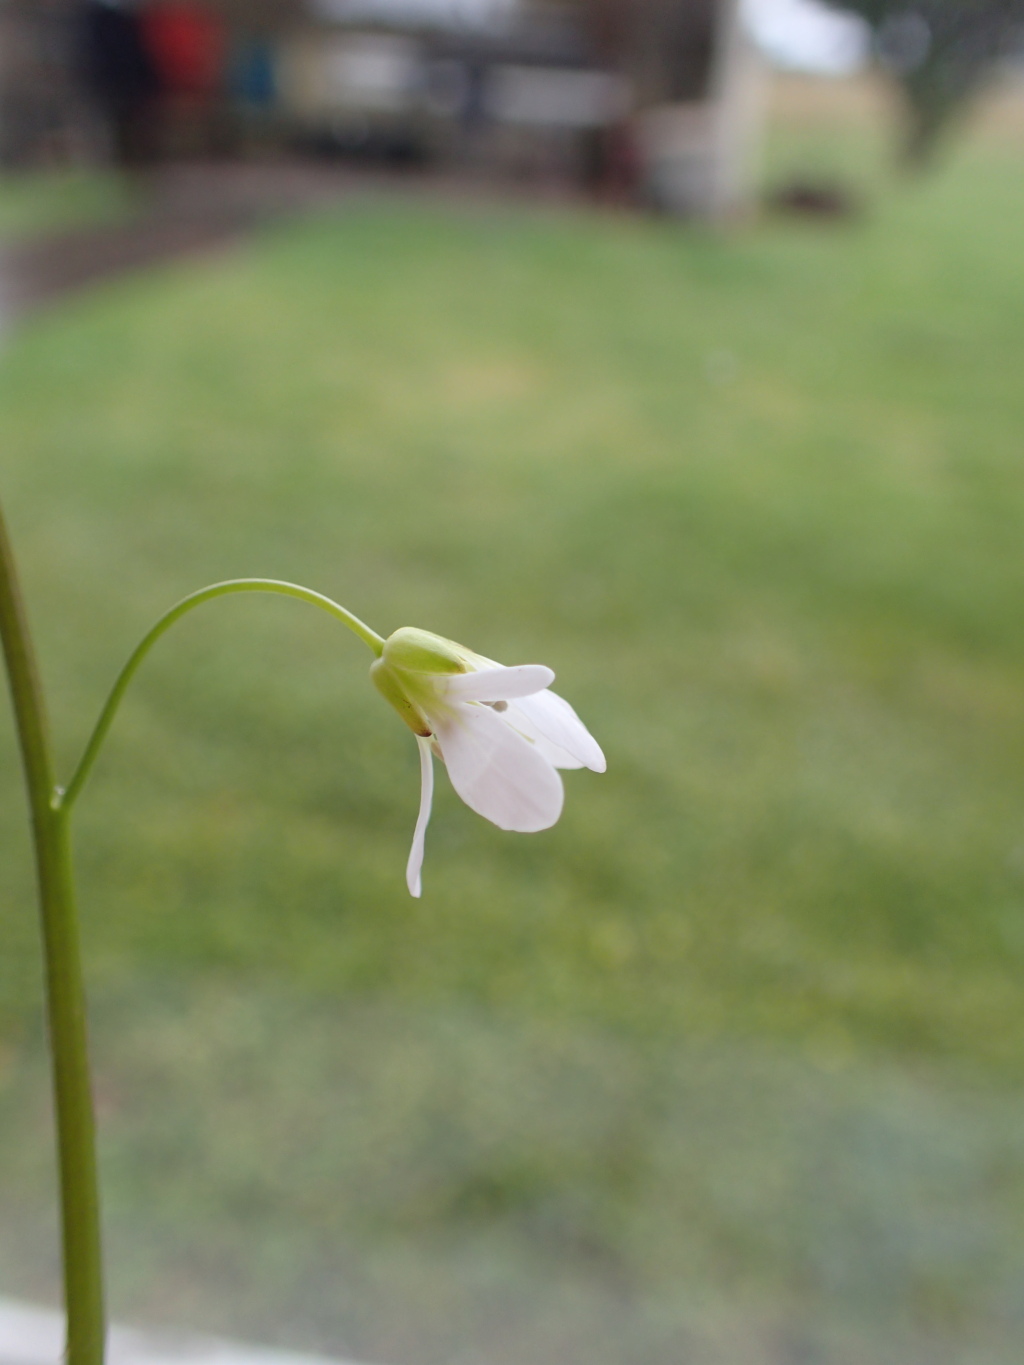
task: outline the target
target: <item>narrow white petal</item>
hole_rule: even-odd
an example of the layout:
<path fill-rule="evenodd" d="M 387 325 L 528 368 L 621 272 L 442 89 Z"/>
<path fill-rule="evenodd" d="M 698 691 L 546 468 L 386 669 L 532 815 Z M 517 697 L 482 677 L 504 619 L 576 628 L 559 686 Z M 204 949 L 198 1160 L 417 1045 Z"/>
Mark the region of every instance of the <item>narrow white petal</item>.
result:
<path fill-rule="evenodd" d="M 453 714 L 438 719 L 437 737 L 454 789 L 469 807 L 502 829 L 520 832 L 535 832 L 554 826 L 561 813 L 565 793 L 559 775 L 540 750 L 488 706 L 472 705 L 459 706 Z"/>
<path fill-rule="evenodd" d="M 551 691 L 544 691 L 539 694 L 512 701 L 505 715 L 506 720 L 535 742 L 551 763 L 560 768 L 575 768 L 586 767 L 596 772 L 605 772 L 607 764 L 604 753 L 567 701 Z"/>
<path fill-rule="evenodd" d="M 425 853 L 425 836 L 431 813 L 434 781 L 431 739 L 417 737 L 421 769 L 421 796 L 420 807 L 407 867 L 407 885 L 412 896 L 419 898 L 422 893 L 421 871 Z"/>
<path fill-rule="evenodd" d="M 495 667 L 470 673 L 445 676 L 441 689 L 446 696 L 461 701 L 494 702 L 533 695 L 549 687 L 555 676 L 551 669 L 540 665 L 523 665 L 514 667 Z"/>

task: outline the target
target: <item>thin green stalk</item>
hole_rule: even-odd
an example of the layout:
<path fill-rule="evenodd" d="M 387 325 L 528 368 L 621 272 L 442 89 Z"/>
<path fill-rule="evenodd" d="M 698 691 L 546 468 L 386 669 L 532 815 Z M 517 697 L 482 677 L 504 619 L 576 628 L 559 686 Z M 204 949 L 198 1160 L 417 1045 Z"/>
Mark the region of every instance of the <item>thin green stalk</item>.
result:
<path fill-rule="evenodd" d="M 30 806 L 43 934 L 49 1031 L 52 1060 L 60 1175 L 68 1365 L 102 1365 L 106 1343 L 94 1121 L 88 1059 L 85 1001 L 66 812 L 59 809 L 43 697 L 9 539 L 0 513 L 0 630 Z"/>
<path fill-rule="evenodd" d="M 55 804 L 60 811 L 70 811 L 90 773 L 129 684 L 152 647 L 175 623 L 194 608 L 222 596 L 251 592 L 281 594 L 311 603 L 327 611 L 365 642 L 378 658 L 382 653 L 385 641 L 350 612 L 325 596 L 295 584 L 263 579 L 239 579 L 212 585 L 185 598 L 163 616 L 142 640 L 128 660 L 116 681 L 67 788 L 56 793 Z"/>
<path fill-rule="evenodd" d="M 132 654 L 117 679 L 67 789 L 56 786 L 43 698 L 10 543 L 0 514 L 0 629 L 29 800 L 36 861 L 43 934 L 60 1171 L 68 1365 L 104 1365 L 105 1329 L 95 1131 L 88 1058 L 85 1001 L 70 846 L 70 817 L 73 805 L 89 775 L 129 683 L 155 642 L 188 611 L 217 597 L 246 592 L 275 593 L 304 600 L 328 612 L 361 638 L 379 658 L 385 641 L 345 609 L 327 597 L 295 584 L 259 579 L 235 580 L 214 585 L 187 597 L 156 623 Z"/>

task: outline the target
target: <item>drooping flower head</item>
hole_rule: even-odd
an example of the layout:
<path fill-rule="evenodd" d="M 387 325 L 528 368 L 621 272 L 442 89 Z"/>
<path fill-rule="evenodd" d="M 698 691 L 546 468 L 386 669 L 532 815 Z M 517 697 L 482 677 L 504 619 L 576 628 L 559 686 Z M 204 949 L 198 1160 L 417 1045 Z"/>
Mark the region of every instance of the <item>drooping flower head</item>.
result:
<path fill-rule="evenodd" d="M 386 640 L 382 655 L 371 667 L 372 680 L 418 738 L 421 761 L 421 804 L 407 870 L 408 887 L 413 896 L 421 895 L 421 871 L 433 792 L 433 753 L 443 760 L 456 792 L 469 807 L 505 831 L 534 832 L 554 826 L 561 813 L 565 793 L 558 769 L 583 768 L 603 773 L 607 764 L 600 748 L 568 703 L 548 689 L 556 676 L 548 667 L 533 664 L 505 667 L 454 642 L 417 628 L 402 628 Z"/>

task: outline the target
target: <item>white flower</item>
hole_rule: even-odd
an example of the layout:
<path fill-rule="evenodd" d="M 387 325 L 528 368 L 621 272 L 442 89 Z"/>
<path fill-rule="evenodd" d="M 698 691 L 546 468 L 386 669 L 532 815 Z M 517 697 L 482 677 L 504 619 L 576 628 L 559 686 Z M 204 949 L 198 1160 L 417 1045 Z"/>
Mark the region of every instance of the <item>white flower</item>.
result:
<path fill-rule="evenodd" d="M 586 768 L 602 773 L 607 765 L 602 751 L 569 704 L 548 689 L 555 675 L 544 665 L 503 666 L 439 636 L 406 627 L 388 638 L 381 657 L 371 668 L 372 679 L 418 737 L 421 763 L 421 803 L 407 869 L 407 882 L 412 896 L 421 895 L 421 871 L 433 793 L 433 754 L 443 759 L 456 792 L 469 807 L 505 831 L 536 832 L 553 826 L 561 814 L 565 792 L 557 769 Z"/>

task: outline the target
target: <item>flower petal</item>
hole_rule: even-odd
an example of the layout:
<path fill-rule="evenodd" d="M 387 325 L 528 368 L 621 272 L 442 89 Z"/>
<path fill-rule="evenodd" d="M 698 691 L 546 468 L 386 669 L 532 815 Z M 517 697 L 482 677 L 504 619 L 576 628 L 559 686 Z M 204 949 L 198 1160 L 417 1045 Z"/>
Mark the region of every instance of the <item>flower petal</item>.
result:
<path fill-rule="evenodd" d="M 506 721 L 534 742 L 553 765 L 560 768 L 575 768 L 586 767 L 596 772 L 605 772 L 607 764 L 603 752 L 568 702 L 553 692 L 546 690 L 541 693 L 512 701 L 505 715 Z"/>
<path fill-rule="evenodd" d="M 485 706 L 459 706 L 455 714 L 438 717 L 436 734 L 454 789 L 469 807 L 502 829 L 520 832 L 535 832 L 554 826 L 561 813 L 565 793 L 559 775 L 537 747 L 506 722 L 502 715 Z"/>
<path fill-rule="evenodd" d="M 425 849 L 425 836 L 431 813 L 434 781 L 431 739 L 417 737 L 421 768 L 421 796 L 420 807 L 407 867 L 407 885 L 412 896 L 419 898 L 422 894 L 421 872 Z"/>
<path fill-rule="evenodd" d="M 439 685 L 445 696 L 461 701 L 494 702 L 533 695 L 546 689 L 556 676 L 551 669 L 541 665 L 522 665 L 513 667 L 498 666 L 474 672 L 444 676 Z"/>

